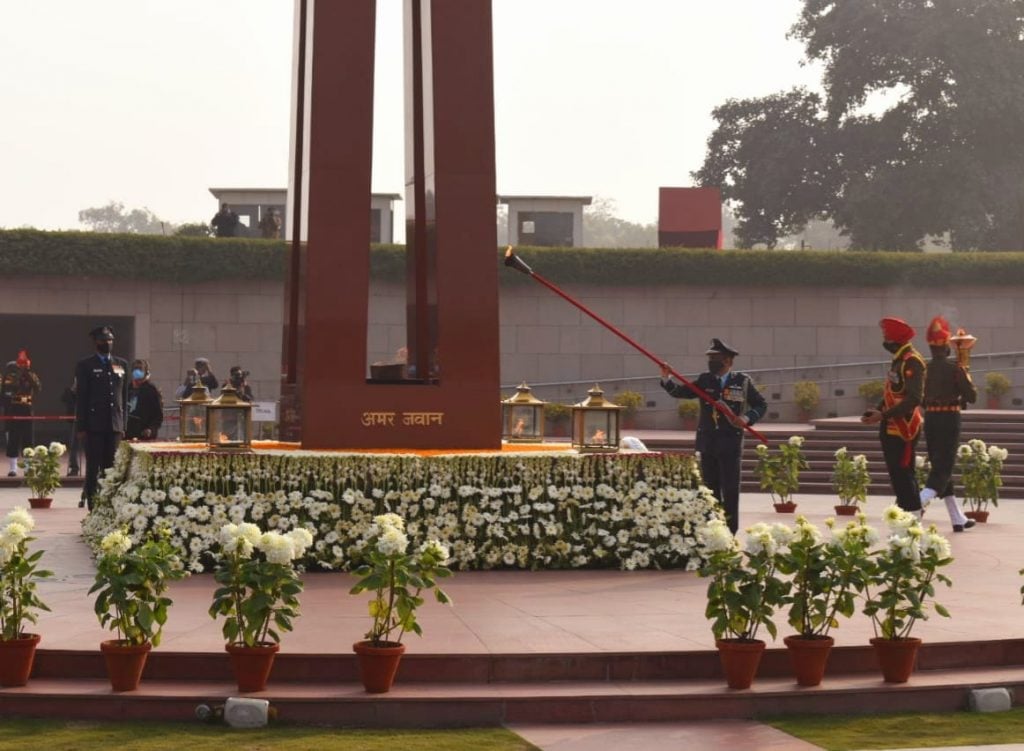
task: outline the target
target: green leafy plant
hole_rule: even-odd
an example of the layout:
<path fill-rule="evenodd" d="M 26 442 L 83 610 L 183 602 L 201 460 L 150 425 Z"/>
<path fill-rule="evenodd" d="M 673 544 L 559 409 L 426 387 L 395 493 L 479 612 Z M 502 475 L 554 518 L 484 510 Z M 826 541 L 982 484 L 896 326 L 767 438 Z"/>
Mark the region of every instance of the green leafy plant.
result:
<path fill-rule="evenodd" d="M 66 449 L 64 445 L 56 441 L 47 446 L 26 447 L 18 461 L 18 465 L 23 469 L 26 483 L 33 493 L 35 498 L 46 498 L 61 485 L 61 476 L 60 457 L 65 453 Z"/>
<path fill-rule="evenodd" d="M 804 440 L 802 436 L 794 435 L 780 445 L 778 453 L 773 455 L 767 445 L 759 444 L 756 448 L 756 462 L 754 473 L 758 477 L 761 489 L 769 493 L 774 504 L 791 502 L 792 497 L 799 488 L 799 476 L 801 471 L 809 466 L 801 451 Z"/>
<path fill-rule="evenodd" d="M 284 534 L 274 531 L 263 533 L 255 524 L 245 523 L 238 525 L 231 523 L 222 527 L 219 534 L 220 549 L 213 579 L 219 584 L 209 611 L 211 618 L 224 617 L 222 632 L 228 644 L 251 647 L 280 642 L 280 633 L 292 631 L 294 619 L 299 615 L 299 595 L 304 588 L 292 563 L 302 556 L 313 541 L 312 533 L 301 527 Z"/>
<path fill-rule="evenodd" d="M 866 502 L 868 489 L 871 481 L 866 455 L 861 454 L 850 456 L 845 446 L 840 448 L 835 451 L 835 461 L 831 478 L 833 488 L 843 505 L 853 505 Z"/>
<path fill-rule="evenodd" d="M 793 386 L 794 402 L 803 414 L 810 414 L 816 409 L 820 402 L 820 387 L 816 382 L 803 380 L 795 382 Z"/>
<path fill-rule="evenodd" d="M 985 374 L 985 391 L 987 395 L 993 398 L 998 398 L 1009 392 L 1012 386 L 1012 382 L 1005 374 L 996 371 L 992 371 Z"/>
<path fill-rule="evenodd" d="M 642 394 L 638 392 L 630 390 L 625 390 L 615 394 L 611 400 L 615 404 L 624 408 L 625 415 L 633 415 L 644 405 L 644 398 Z"/>
<path fill-rule="evenodd" d="M 876 637 L 892 640 L 908 639 L 916 621 L 928 619 L 927 604 L 934 599 L 936 581 L 951 587 L 952 581 L 939 570 L 952 562 L 949 544 L 933 525 L 926 530 L 921 527 L 916 517 L 893 504 L 882 514 L 888 530 L 883 546 L 874 551 L 868 568 L 863 612 L 871 618 Z M 932 602 L 932 608 L 942 617 L 949 617 L 948 611 L 940 603 Z"/>
<path fill-rule="evenodd" d="M 447 568 L 449 550 L 437 540 L 427 541 L 413 553 L 408 552 L 409 540 L 405 533 L 404 520 L 396 514 L 388 513 L 375 517 L 364 538 L 364 562 L 353 572 L 360 579 L 350 591 L 350 595 L 367 591 L 374 594 L 368 606 L 373 625 L 364 637 L 375 647 L 395 646 L 400 644 L 405 633 L 411 631 L 422 636 L 422 629 L 416 618 L 416 609 L 424 603 L 423 592 L 432 590 L 437 601 L 444 604 L 450 604 L 450 597 L 437 585 L 437 579 L 448 577 L 452 572 Z"/>
<path fill-rule="evenodd" d="M 874 406 L 881 400 L 884 392 L 884 380 L 877 379 L 864 382 L 858 385 L 858 394 L 863 397 L 869 406 Z"/>
<path fill-rule="evenodd" d="M 747 529 L 745 544 L 742 550 L 723 520 L 713 519 L 697 530 L 697 538 L 706 548 L 708 557 L 698 574 L 709 579 L 705 615 L 711 622 L 711 628 L 716 640 L 727 639 L 749 642 L 756 640 L 762 626 L 774 639 L 777 635 L 777 628 L 772 620 L 775 610 L 784 600 L 790 585 L 778 576 L 776 564 L 778 547 L 789 539 L 790 533 L 784 525 L 757 524 Z"/>
<path fill-rule="evenodd" d="M 103 539 L 94 583 L 88 594 L 96 594 L 95 612 L 101 625 L 116 633 L 118 642 L 129 645 L 140 645 L 150 642 L 154 647 L 159 645 L 172 601 L 165 593 L 170 581 L 183 578 L 186 574 L 176 550 L 164 536 L 148 540 L 136 546 L 124 530 L 114 530 Z"/>
<path fill-rule="evenodd" d="M 545 417 L 553 423 L 567 421 L 571 414 L 571 406 L 556 402 L 547 402 L 544 407 L 544 411 Z"/>
<path fill-rule="evenodd" d="M 24 508 L 15 507 L 4 517 L 4 525 L 0 530 L 0 640 L 7 641 L 23 638 L 25 623 L 37 623 L 37 610 L 51 610 L 39 598 L 36 591 L 38 581 L 52 576 L 52 572 L 40 569 L 39 563 L 44 551 L 28 552 L 28 545 L 36 539 L 29 536 L 35 525 L 34 519 Z"/>
<path fill-rule="evenodd" d="M 791 576 L 790 587 L 782 603 L 789 606 L 788 622 L 801 638 L 810 639 L 827 637 L 831 628 L 838 626 L 837 616 L 851 617 L 856 610 L 856 597 L 867 585 L 866 573 L 870 567 L 870 547 L 877 537 L 863 522 L 862 516 L 837 529 L 834 522 L 829 522 L 832 538 L 825 540 L 818 528 L 801 516 L 797 518 L 792 536 L 787 545 L 780 547 L 777 556 L 777 569 L 783 574 Z"/>
<path fill-rule="evenodd" d="M 962 479 L 964 498 L 969 509 L 973 511 L 985 511 L 990 503 L 994 506 L 998 506 L 999 489 L 1002 485 L 1002 469 L 1008 454 L 1007 450 L 994 445 L 988 446 L 980 439 L 973 439 L 958 447 L 957 460 Z"/>
<path fill-rule="evenodd" d="M 686 399 L 682 399 L 678 401 L 677 411 L 680 417 L 685 421 L 693 421 L 697 419 L 700 410 L 700 406 L 696 400 Z"/>

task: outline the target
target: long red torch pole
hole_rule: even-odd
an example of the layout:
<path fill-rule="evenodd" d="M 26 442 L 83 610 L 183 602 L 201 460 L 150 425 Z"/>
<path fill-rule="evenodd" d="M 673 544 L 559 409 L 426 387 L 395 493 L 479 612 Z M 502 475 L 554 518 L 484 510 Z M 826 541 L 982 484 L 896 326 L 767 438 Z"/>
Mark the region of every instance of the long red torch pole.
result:
<path fill-rule="evenodd" d="M 613 325 L 592 311 L 584 305 L 538 274 L 512 251 L 512 246 L 508 246 L 505 256 L 505 265 L 525 274 L 552 291 L 593 319 L 661 367 L 666 367 L 674 378 L 691 389 L 697 396 L 706 402 L 728 419 L 732 419 L 735 415 L 728 406 L 713 398 L 705 391 L 678 373 L 665 362 Z M 750 425 L 743 425 L 747 431 L 763 443 L 768 443 L 767 439 Z"/>

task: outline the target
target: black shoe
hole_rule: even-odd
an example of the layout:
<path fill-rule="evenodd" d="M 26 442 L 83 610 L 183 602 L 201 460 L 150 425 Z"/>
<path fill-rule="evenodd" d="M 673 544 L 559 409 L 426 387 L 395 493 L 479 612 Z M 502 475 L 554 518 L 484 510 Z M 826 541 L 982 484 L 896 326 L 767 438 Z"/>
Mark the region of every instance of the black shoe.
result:
<path fill-rule="evenodd" d="M 975 520 L 969 519 L 962 525 L 953 525 L 953 533 L 960 533 L 975 526 L 976 524 Z"/>
<path fill-rule="evenodd" d="M 79 469 L 69 469 L 67 475 L 69 477 L 75 477 L 79 476 Z"/>
<path fill-rule="evenodd" d="M 14 471 L 9 471 L 7 476 L 10 477 L 16 477 L 17 475 L 18 474 Z"/>
<path fill-rule="evenodd" d="M 86 500 L 83 498 L 79 500 L 78 507 L 83 509 L 86 505 Z"/>

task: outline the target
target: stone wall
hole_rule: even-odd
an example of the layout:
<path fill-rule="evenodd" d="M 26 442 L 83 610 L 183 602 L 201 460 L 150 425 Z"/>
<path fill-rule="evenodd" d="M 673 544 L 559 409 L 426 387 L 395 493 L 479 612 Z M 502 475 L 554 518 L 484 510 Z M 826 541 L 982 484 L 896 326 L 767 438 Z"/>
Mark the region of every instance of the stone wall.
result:
<path fill-rule="evenodd" d="M 710 337 L 721 337 L 742 352 L 736 366 L 749 371 L 884 360 L 877 323 L 885 315 L 903 316 L 919 330 L 918 345 L 924 347 L 923 330 L 932 316 L 941 313 L 979 337 L 978 352 L 1024 352 L 1024 290 L 1009 285 L 950 289 L 910 288 L 706 287 L 669 285 L 640 288 L 563 285 L 565 290 L 686 374 L 700 371 Z M 134 316 L 137 337 L 133 354 L 150 360 L 155 380 L 168 399 L 197 355 L 209 357 L 218 376 L 226 378 L 229 366 L 237 363 L 252 371 L 251 382 L 259 399 L 276 399 L 279 390 L 283 288 L 280 283 L 242 281 L 179 285 L 97 278 L 23 277 L 0 279 L 0 313 L 79 315 L 101 323 L 105 316 Z M 501 368 L 503 384 L 601 381 L 609 392 L 628 386 L 628 379 L 654 376 L 656 366 L 556 295 L 535 284 L 509 284 L 501 290 Z M 368 363 L 388 359 L 405 343 L 403 285 L 375 283 L 371 297 Z M 653 411 L 670 409 L 651 377 L 640 389 L 654 402 Z M 568 400 L 584 397 L 578 386 L 550 387 L 541 395 Z M 338 346 L 345 346 L 344 333 L 338 331 Z M 1024 378 L 1009 373 L 1015 384 Z"/>

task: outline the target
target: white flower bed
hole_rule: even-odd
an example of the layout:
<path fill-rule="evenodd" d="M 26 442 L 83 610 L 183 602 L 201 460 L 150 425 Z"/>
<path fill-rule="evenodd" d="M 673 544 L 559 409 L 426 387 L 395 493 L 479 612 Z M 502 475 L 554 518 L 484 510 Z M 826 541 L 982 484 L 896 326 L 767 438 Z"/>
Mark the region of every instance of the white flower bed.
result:
<path fill-rule="evenodd" d="M 307 529 L 317 540 L 301 561 L 308 567 L 347 570 L 365 543 L 363 539 L 375 515 L 391 511 L 406 519 L 409 539 L 417 545 L 434 538 L 451 549 L 452 567 L 464 570 L 502 568 L 541 569 L 601 567 L 698 569 L 708 553 L 694 532 L 704 521 L 722 516 L 690 457 L 666 455 L 467 454 L 439 455 L 318 453 L 282 450 L 230 455 L 168 450 L 159 446 L 122 444 L 114 465 L 103 478 L 95 509 L 83 522 L 84 539 L 96 550 L 104 535 L 123 527 L 136 543 L 158 528 L 166 528 L 193 571 L 211 570 L 218 532 L 224 524 L 250 522 L 270 530 Z"/>

